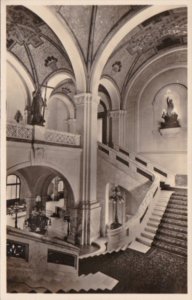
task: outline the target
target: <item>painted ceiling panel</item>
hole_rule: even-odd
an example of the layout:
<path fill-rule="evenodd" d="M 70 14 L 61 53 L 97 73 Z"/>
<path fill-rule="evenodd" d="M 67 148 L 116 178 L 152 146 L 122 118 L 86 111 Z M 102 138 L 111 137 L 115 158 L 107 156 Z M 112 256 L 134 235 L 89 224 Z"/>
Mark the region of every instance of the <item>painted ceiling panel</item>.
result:
<path fill-rule="evenodd" d="M 46 77 L 54 71 L 55 71 L 62 68 L 66 69 L 70 71 L 71 67 L 69 63 L 61 54 L 52 44 L 48 43 L 42 38 L 44 42 L 41 46 L 40 45 L 37 52 L 35 48 L 31 46 L 30 45 L 30 50 L 36 67 L 37 73 L 39 80 L 40 83 L 42 83 L 45 77 Z"/>
<path fill-rule="evenodd" d="M 123 85 L 126 75 L 132 64 L 134 60 L 135 56 L 130 55 L 126 49 L 124 48 L 122 48 L 122 49 L 114 54 L 109 60 L 104 69 L 103 74 L 112 77 L 118 86 L 120 91 Z"/>
<path fill-rule="evenodd" d="M 60 15 L 62 16 L 72 31 L 74 35 L 80 46 L 82 52 L 86 62 L 87 56 L 88 45 L 89 37 L 90 26 L 91 20 L 92 6 L 88 6 L 82 5 L 84 6 L 61 6 L 59 10 Z"/>
<path fill-rule="evenodd" d="M 94 41 L 93 54 L 95 54 L 98 48 L 105 38 L 107 36 L 114 26 L 116 26 L 119 20 L 127 13 L 131 10 L 131 6 L 98 6 L 97 11 L 97 13 L 95 23 Z"/>

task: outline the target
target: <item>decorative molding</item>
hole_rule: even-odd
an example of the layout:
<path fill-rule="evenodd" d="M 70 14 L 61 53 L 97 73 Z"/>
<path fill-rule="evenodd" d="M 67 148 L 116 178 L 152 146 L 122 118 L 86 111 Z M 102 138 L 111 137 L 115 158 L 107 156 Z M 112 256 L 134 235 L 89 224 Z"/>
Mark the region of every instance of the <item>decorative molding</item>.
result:
<path fill-rule="evenodd" d="M 91 102 L 96 104 L 98 105 L 100 101 L 100 97 L 98 95 L 97 98 L 92 96 L 92 94 L 90 93 L 83 93 L 81 94 L 75 95 L 74 97 L 74 101 L 77 106 L 83 105 L 87 104 Z"/>
<path fill-rule="evenodd" d="M 126 110 L 113 110 L 115 111 L 110 111 L 108 112 L 108 116 L 114 119 L 118 119 L 122 116 L 124 116 L 128 113 L 127 112 Z"/>

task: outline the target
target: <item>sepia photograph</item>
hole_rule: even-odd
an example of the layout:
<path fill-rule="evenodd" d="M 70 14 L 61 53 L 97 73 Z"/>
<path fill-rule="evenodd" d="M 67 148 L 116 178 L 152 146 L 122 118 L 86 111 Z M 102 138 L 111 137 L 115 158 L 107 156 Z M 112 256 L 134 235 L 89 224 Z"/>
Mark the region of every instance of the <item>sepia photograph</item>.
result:
<path fill-rule="evenodd" d="M 2 300 L 13 299 L 25 299 L 33 293 L 32 299 L 38 299 L 48 292 L 54 298 L 63 293 L 63 300 L 73 295 L 81 299 L 90 294 L 129 298 L 133 295 L 153 294 L 180 295 L 182 299 L 189 296 L 191 289 L 189 284 L 190 274 L 188 256 L 191 237 L 188 232 L 190 187 L 190 162 L 189 140 L 191 107 L 188 90 L 189 58 L 189 20 L 190 6 L 188 1 L 110 1 L 79 1 L 1 1 L 1 204 L 1 286 Z"/>

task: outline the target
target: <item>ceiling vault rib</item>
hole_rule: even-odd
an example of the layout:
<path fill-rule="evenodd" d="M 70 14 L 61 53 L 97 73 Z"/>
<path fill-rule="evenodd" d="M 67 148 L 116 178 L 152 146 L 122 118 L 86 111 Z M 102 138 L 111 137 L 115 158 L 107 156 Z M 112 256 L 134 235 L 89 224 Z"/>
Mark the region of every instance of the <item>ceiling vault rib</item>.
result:
<path fill-rule="evenodd" d="M 92 62 L 93 52 L 94 33 L 95 33 L 95 24 L 97 12 L 97 6 L 93 6 L 92 8 L 91 17 L 90 27 L 89 34 L 88 44 L 87 59 L 87 63 L 88 77 L 90 74 L 91 66 Z"/>
<path fill-rule="evenodd" d="M 28 46 L 24 40 L 23 43 L 23 44 L 25 48 L 27 54 L 31 67 L 34 81 L 35 85 L 36 88 L 39 89 L 39 81 L 38 77 L 37 72 L 33 58 Z"/>
<path fill-rule="evenodd" d="M 129 80 L 130 80 L 132 74 L 132 70 L 133 70 L 137 62 L 140 57 L 140 55 L 138 52 L 132 63 L 128 71 L 123 84 L 121 95 L 121 99 L 123 99 L 123 98 L 126 88 L 127 85 Z M 123 104 L 122 102 L 121 105 Z"/>

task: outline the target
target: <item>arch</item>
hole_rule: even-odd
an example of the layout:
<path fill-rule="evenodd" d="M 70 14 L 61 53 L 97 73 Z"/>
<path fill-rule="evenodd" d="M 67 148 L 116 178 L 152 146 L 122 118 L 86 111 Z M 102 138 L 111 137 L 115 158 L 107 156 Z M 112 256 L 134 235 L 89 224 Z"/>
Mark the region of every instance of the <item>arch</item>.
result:
<path fill-rule="evenodd" d="M 37 5 L 35 6 L 25 5 L 25 7 L 31 11 L 32 11 L 42 19 L 53 31 L 57 37 L 58 37 L 65 49 L 71 62 L 74 72 L 76 81 L 77 93 L 81 93 L 86 92 L 86 70 L 85 66 L 81 52 L 78 48 L 72 35 L 64 20 L 60 14 L 56 12 L 55 13 L 52 9 L 47 6 L 41 6 Z"/>
<path fill-rule="evenodd" d="M 71 73 L 61 70 L 63 71 L 57 71 L 56 73 L 52 73 L 49 77 L 45 79 L 43 84 L 51 88 L 48 88 L 42 87 L 42 92 L 43 98 L 45 95 L 45 89 L 46 91 L 46 98 L 48 101 L 50 97 L 52 92 L 58 85 L 67 80 L 70 79 L 74 82 L 75 82 L 75 80 Z"/>
<path fill-rule="evenodd" d="M 33 186 L 32 192 L 32 196 L 35 197 L 40 191 L 44 193 L 46 189 L 53 178 L 58 175 L 63 179 L 65 183 L 67 188 L 70 189 L 71 195 L 72 205 L 74 208 L 75 204 L 75 197 L 74 192 L 72 188 L 72 186 L 67 177 L 61 172 L 58 169 L 51 167 L 47 164 L 42 164 L 44 165 L 38 164 L 32 164 L 34 165 L 28 164 L 20 164 L 18 165 L 13 167 L 9 169 L 8 174 L 21 174 L 22 176 L 27 175 L 22 171 L 29 169 L 34 167 L 45 168 L 47 172 L 42 172 L 40 173 L 38 178 L 35 179 L 35 182 Z M 29 183 L 24 176 L 26 184 L 29 186 Z"/>
<path fill-rule="evenodd" d="M 55 98 L 61 100 L 66 106 L 68 110 L 70 119 L 74 119 L 75 117 L 75 107 L 73 103 L 68 96 L 65 95 L 61 93 L 56 93 L 52 95 L 51 95 L 48 101 L 48 104 L 51 100 L 52 102 Z"/>
<path fill-rule="evenodd" d="M 42 164 L 38 162 L 34 162 L 33 165 L 29 162 L 25 162 L 23 163 L 22 163 L 15 165 L 11 167 L 7 170 L 7 175 L 18 172 L 20 170 L 29 167 L 37 166 L 38 167 L 46 167 L 50 169 L 51 169 L 55 177 L 58 173 L 63 178 L 65 178 L 69 185 L 73 194 L 74 204 L 75 207 L 78 204 L 76 198 L 77 194 L 76 196 L 72 187 L 73 185 L 72 178 L 70 179 L 64 174 L 63 173 L 61 169 L 53 164 L 47 162 L 43 162 Z"/>
<path fill-rule="evenodd" d="M 126 90 L 125 93 L 123 105 L 124 110 L 126 107 L 126 102 L 128 98 L 129 93 L 134 84 L 137 79 L 138 81 L 139 76 L 142 75 L 143 71 L 150 67 L 153 63 L 158 61 L 166 56 L 176 52 L 181 51 L 187 50 L 188 49 L 184 46 L 180 47 L 179 47 L 172 49 L 166 50 L 155 56 L 145 63 L 143 65 L 134 75 L 130 81 L 129 85 L 128 85 Z M 141 96 L 143 89 L 144 91 L 145 86 L 152 80 L 152 77 L 149 77 L 144 87 L 140 90 L 140 94 Z M 156 76 L 158 74 L 156 74 L 152 76 Z M 185 67 L 187 66 L 182 65 Z"/>
<path fill-rule="evenodd" d="M 23 83 L 27 94 L 28 100 L 28 102 L 30 98 L 31 100 L 32 94 L 33 90 L 34 92 L 35 86 L 34 88 L 34 83 L 31 76 L 30 75 L 27 71 L 23 64 L 11 53 L 9 52 L 7 52 L 7 61 L 8 63 L 14 70 L 18 75 L 22 81 Z"/>
<path fill-rule="evenodd" d="M 120 108 L 120 93 L 118 88 L 114 81 L 109 77 L 108 76 L 104 76 L 100 79 L 99 84 L 100 84 L 105 87 L 105 88 L 108 92 L 111 100 L 112 106 L 112 110 L 119 110 Z"/>
<path fill-rule="evenodd" d="M 99 80 L 100 80 L 103 69 L 109 58 L 112 53 L 117 46 L 124 37 L 129 33 L 137 26 L 146 20 L 160 13 L 165 11 L 170 10 L 181 7 L 183 7 L 183 5 L 160 5 L 156 6 L 149 6 L 145 9 L 141 11 L 130 19 L 126 21 L 124 25 L 119 29 L 103 47 L 99 52 L 93 64 L 91 77 L 90 88 L 91 92 L 96 96 L 98 91 Z"/>

